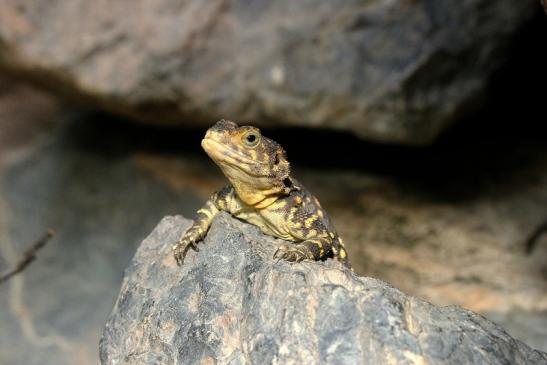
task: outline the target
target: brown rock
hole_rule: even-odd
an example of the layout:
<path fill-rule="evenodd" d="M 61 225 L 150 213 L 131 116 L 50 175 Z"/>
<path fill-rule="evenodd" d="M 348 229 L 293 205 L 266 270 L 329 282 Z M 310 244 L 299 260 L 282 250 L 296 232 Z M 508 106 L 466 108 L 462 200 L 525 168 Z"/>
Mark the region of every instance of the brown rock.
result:
<path fill-rule="evenodd" d="M 188 125 L 196 123 L 208 124 L 221 117 L 252 121 L 260 125 L 277 124 L 349 130 L 364 138 L 385 142 L 412 144 L 428 143 L 476 101 L 502 57 L 502 51 L 516 29 L 528 19 L 537 5 L 534 0 L 480 0 L 439 2 L 435 0 L 357 1 L 352 0 L 303 2 L 283 1 L 178 1 L 174 0 L 70 1 L 29 2 L 22 0 L 4 0 L 0 6 L 0 68 L 38 83 L 63 95 L 81 99 L 95 106 L 155 123 Z"/>

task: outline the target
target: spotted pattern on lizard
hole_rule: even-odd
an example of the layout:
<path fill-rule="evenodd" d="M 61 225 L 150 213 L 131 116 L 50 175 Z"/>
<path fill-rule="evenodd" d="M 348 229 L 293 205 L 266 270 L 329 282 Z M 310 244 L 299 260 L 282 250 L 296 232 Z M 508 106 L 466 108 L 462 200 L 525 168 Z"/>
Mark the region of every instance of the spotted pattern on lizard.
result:
<path fill-rule="evenodd" d="M 290 166 L 283 148 L 274 141 L 261 135 L 260 129 L 250 126 L 239 126 L 231 121 L 221 120 L 208 130 L 202 142 L 202 148 L 220 168 L 231 183 L 214 194 L 197 213 L 197 217 L 190 227 L 173 247 L 173 252 L 178 264 L 182 264 L 189 248 L 198 250 L 197 243 L 204 238 L 216 214 L 225 211 L 242 220 L 257 226 L 263 233 L 289 241 L 285 244 L 281 245 L 274 255 L 275 258 L 296 262 L 304 260 L 323 260 L 330 257 L 338 260 L 350 268 L 347 252 L 329 217 L 315 197 L 301 184 L 290 176 Z"/>

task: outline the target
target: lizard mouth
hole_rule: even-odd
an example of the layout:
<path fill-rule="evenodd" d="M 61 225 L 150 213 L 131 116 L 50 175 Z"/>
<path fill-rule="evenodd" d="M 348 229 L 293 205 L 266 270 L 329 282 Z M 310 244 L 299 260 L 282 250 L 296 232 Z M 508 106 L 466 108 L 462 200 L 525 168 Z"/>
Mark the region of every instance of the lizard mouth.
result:
<path fill-rule="evenodd" d="M 202 147 L 206 152 L 213 160 L 228 164 L 242 169 L 243 166 L 251 166 L 255 164 L 255 161 L 243 155 L 237 151 L 235 151 L 225 144 L 219 142 L 211 138 L 205 137 L 201 143 Z"/>

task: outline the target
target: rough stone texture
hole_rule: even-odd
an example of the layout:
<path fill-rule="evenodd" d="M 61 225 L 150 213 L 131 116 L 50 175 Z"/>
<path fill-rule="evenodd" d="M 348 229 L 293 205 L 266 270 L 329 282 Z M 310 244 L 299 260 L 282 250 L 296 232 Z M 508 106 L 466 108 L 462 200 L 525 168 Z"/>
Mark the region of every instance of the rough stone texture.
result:
<path fill-rule="evenodd" d="M 363 363 L 382 364 L 547 364 L 547 354 L 534 350 L 509 336 L 503 329 L 478 315 L 455 306 L 440 308 L 407 295 L 379 280 L 356 276 L 336 262 L 291 264 L 284 261 L 274 262 L 271 257 L 279 241 L 261 234 L 255 227 L 236 220 L 223 212 L 214 222 L 199 252 L 189 254 L 182 269 L 177 267 L 170 253 L 171 244 L 191 222 L 178 216 L 164 218 L 150 236 L 144 241 L 127 269 L 119 297 L 105 329 L 100 345 L 101 364 L 192 364 L 196 363 L 265 364 Z"/>
<path fill-rule="evenodd" d="M 20 0 L 4 0 L 0 6 L 0 69 L 27 78 L 64 95 L 78 98 L 96 106 L 156 123 L 209 124 L 222 116 L 237 120 L 251 120 L 258 125 L 279 124 L 349 130 L 364 138 L 385 142 L 419 144 L 431 142 L 441 131 L 476 103 L 493 71 L 504 58 L 504 49 L 519 26 L 526 22 L 538 7 L 537 0 L 445 0 L 416 0 L 270 1 L 222 0 L 200 1 L 158 0 L 90 1 L 86 0 L 35 2 Z"/>

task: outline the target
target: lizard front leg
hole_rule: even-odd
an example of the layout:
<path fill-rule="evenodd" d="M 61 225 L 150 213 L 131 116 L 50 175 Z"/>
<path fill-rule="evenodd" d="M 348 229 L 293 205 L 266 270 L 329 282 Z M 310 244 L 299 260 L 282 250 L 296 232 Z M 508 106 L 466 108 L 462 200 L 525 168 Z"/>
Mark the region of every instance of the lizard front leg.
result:
<path fill-rule="evenodd" d="M 185 257 L 189 248 L 192 248 L 198 252 L 197 243 L 204 238 L 215 216 L 222 210 L 228 211 L 230 206 L 230 200 L 233 199 L 233 187 L 227 186 L 216 193 L 208 200 L 202 208 L 197 211 L 197 215 L 189 229 L 185 232 L 173 247 L 173 253 L 178 265 L 182 265 Z"/>
<path fill-rule="evenodd" d="M 299 262 L 305 260 L 316 261 L 321 260 L 328 256 L 331 251 L 332 255 L 345 266 L 353 270 L 348 257 L 346 249 L 341 242 L 341 238 L 331 239 L 324 237 L 314 237 L 300 243 L 290 245 L 286 244 L 281 245 L 275 253 L 273 258 L 281 258 L 293 262 Z"/>
<path fill-rule="evenodd" d="M 295 244 L 287 244 L 281 245 L 275 253 L 273 258 L 279 258 L 294 262 L 299 262 L 306 259 L 313 261 L 324 259 L 331 251 L 333 247 L 333 240 L 328 230 L 317 215 L 313 214 L 298 215 L 293 213 L 289 218 L 287 226 L 291 235 L 297 243 Z"/>
<path fill-rule="evenodd" d="M 293 244 L 282 244 L 275 253 L 273 258 L 284 259 L 293 262 L 299 262 L 304 260 L 317 261 L 323 259 L 331 249 L 332 245 L 331 241 L 327 238 L 316 238 Z"/>

